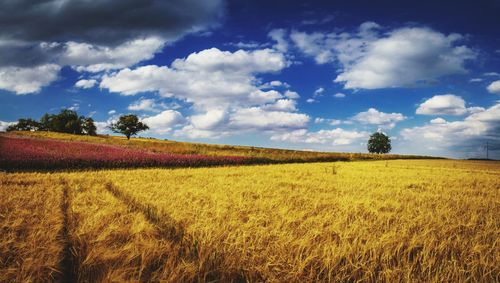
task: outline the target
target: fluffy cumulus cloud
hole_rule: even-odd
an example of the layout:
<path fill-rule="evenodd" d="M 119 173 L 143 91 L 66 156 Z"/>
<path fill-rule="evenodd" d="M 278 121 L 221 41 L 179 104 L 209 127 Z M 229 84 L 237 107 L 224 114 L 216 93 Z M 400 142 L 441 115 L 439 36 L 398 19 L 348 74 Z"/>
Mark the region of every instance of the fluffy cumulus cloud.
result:
<path fill-rule="evenodd" d="M 299 113 L 293 113 L 282 111 L 270 111 L 257 107 L 252 107 L 250 108 L 246 108 L 238 109 L 230 118 L 230 126 L 232 126 L 241 129 L 249 129 L 270 130 L 274 131 L 279 130 L 288 130 L 296 128 L 304 128 L 310 119 L 308 115 Z"/>
<path fill-rule="evenodd" d="M 234 103 L 249 104 L 258 104 L 275 100 L 283 95 L 274 90 L 263 91 L 258 87 L 255 73 L 270 73 L 279 71 L 287 66 L 287 62 L 283 55 L 271 49 L 248 51 L 241 50 L 234 52 L 222 51 L 216 48 L 213 48 L 190 54 L 187 58 L 175 60 L 170 67 L 150 65 L 132 69 L 124 69 L 115 74 L 104 76 L 100 86 L 112 92 L 116 92 L 125 95 L 133 95 L 144 92 L 156 92 L 165 97 L 174 97 L 191 103 L 198 109 L 210 109 L 216 107 L 228 107 Z"/>
<path fill-rule="evenodd" d="M 88 89 L 93 87 L 97 84 L 97 80 L 93 79 L 88 80 L 86 79 L 81 79 L 75 83 L 75 87 L 84 89 Z"/>
<path fill-rule="evenodd" d="M 104 76 L 99 87 L 124 95 L 134 95 L 146 92 L 153 92 L 165 97 L 181 100 L 193 105 L 194 114 L 186 119 L 186 123 L 182 128 L 175 131 L 175 136 L 186 136 L 192 138 L 216 138 L 251 131 L 263 131 L 271 133 L 278 131 L 301 129 L 305 127 L 309 121 L 309 116 L 297 112 L 296 99 L 300 97 L 297 93 L 287 89 L 289 85 L 280 81 L 273 81 L 263 84 L 257 75 L 267 73 L 276 73 L 287 67 L 289 63 L 283 54 L 274 49 L 240 50 L 234 52 L 222 51 L 216 48 L 212 48 L 191 54 L 185 58 L 176 60 L 169 66 L 156 66 L 152 65 L 139 67 L 135 69 L 124 69 L 116 73 Z M 147 101 L 141 101 L 144 105 Z"/>
<path fill-rule="evenodd" d="M 352 121 L 358 122 L 364 124 L 376 125 L 383 129 L 391 129 L 395 127 L 396 123 L 404 120 L 407 118 L 403 114 L 399 113 L 385 113 L 377 110 L 376 108 L 371 108 L 366 111 L 361 112 L 352 117 Z"/>
<path fill-rule="evenodd" d="M 190 116 L 190 123 L 176 132 L 176 136 L 186 136 L 192 138 L 218 138 L 226 136 L 256 131 L 272 133 L 292 131 L 298 129 L 305 128 L 310 119 L 308 115 L 300 113 L 289 112 L 290 109 L 270 109 L 265 105 L 260 107 L 238 108 L 228 112 L 221 110 L 211 110 L 203 114 Z"/>
<path fill-rule="evenodd" d="M 48 85 L 53 81 L 57 79 L 60 68 L 60 66 L 53 64 L 49 64 L 45 65 L 42 65 L 30 68 L 26 67 L 0 67 L 0 89 L 2 89 L 10 91 L 20 95 L 25 94 L 39 92 L 43 87 Z"/>
<path fill-rule="evenodd" d="M 136 101 L 135 101 L 127 107 L 128 110 L 137 111 L 157 111 L 157 105 L 154 99 L 146 99 L 142 98 Z"/>
<path fill-rule="evenodd" d="M 9 54 L 9 56 L 0 56 L 0 71 L 2 75 L 0 88 L 20 94 L 37 92 L 42 87 L 49 84 L 57 78 L 57 72 L 64 66 L 71 66 L 79 72 L 97 72 L 127 67 L 152 58 L 168 42 L 172 42 L 187 34 L 200 32 L 216 27 L 225 10 L 223 0 L 210 0 L 206 1 L 188 0 L 158 1 L 108 0 L 95 2 L 90 1 L 70 0 L 65 1 L 53 0 L 43 1 L 22 0 L 4 2 L 0 11 L 2 22 L 0 26 L 0 54 Z M 39 71 L 40 75 L 28 85 L 21 80 L 21 85 L 5 82 L 7 77 L 33 77 L 32 73 Z M 123 12 L 118 13 L 115 11 L 134 11 L 133 13 Z"/>
<path fill-rule="evenodd" d="M 58 62 L 62 65 L 66 65 L 73 66 L 77 71 L 98 72 L 107 70 L 118 69 L 134 65 L 139 62 L 153 58 L 154 54 L 162 49 L 165 43 L 162 38 L 150 37 L 152 38 L 137 39 L 129 41 L 115 47 L 111 47 L 71 41 L 63 44 L 61 53 L 58 58 Z"/>
<path fill-rule="evenodd" d="M 320 130 L 315 132 L 311 132 L 305 129 L 301 129 L 284 133 L 275 134 L 271 138 L 272 140 L 286 142 L 309 144 L 316 144 L 325 145 L 340 146 L 351 145 L 357 143 L 361 143 L 366 140 L 370 133 L 364 131 L 348 130 L 340 128 L 329 130 Z"/>
<path fill-rule="evenodd" d="M 496 94 L 500 94 L 500 80 L 498 80 L 493 82 L 487 86 L 487 90 L 491 93 Z"/>
<path fill-rule="evenodd" d="M 446 120 L 442 118 L 438 117 L 438 118 L 433 119 L 429 122 L 432 124 L 445 124 L 446 122 Z"/>
<path fill-rule="evenodd" d="M 286 30 L 282 29 L 272 29 L 267 35 L 277 43 L 272 47 L 280 52 L 284 52 L 288 51 L 289 45 L 288 47 L 288 42 L 285 37 L 286 37 Z"/>
<path fill-rule="evenodd" d="M 436 95 L 431 98 L 420 104 L 416 111 L 416 114 L 427 115 L 462 115 L 467 113 L 467 109 L 465 105 L 465 101 L 459 96 L 451 94 L 447 94 L 443 95 Z"/>
<path fill-rule="evenodd" d="M 374 22 L 366 22 L 361 25 L 356 32 L 329 33 L 292 31 L 290 37 L 296 47 L 306 55 L 313 57 L 318 64 L 337 62 L 343 68 L 334 81 L 343 84 L 346 89 L 371 89 L 408 86 L 430 81 L 446 75 L 466 73 L 464 65 L 466 61 L 475 58 L 476 53 L 471 49 L 459 43 L 463 39 L 461 35 L 455 34 L 446 35 L 428 28 L 415 27 L 395 29 L 384 33 L 383 28 Z"/>
<path fill-rule="evenodd" d="M 440 154 L 440 150 L 449 150 L 453 151 L 455 156 L 459 155 L 461 157 L 471 152 L 481 151 L 486 141 L 491 145 L 490 149 L 500 151 L 500 105 L 498 103 L 490 107 L 481 111 L 468 115 L 465 119 L 456 121 L 447 121 L 441 118 L 432 119 L 429 124 L 411 128 L 403 129 L 400 134 L 407 143 L 407 145 L 417 150 L 432 152 L 434 150 L 436 154 Z"/>
<path fill-rule="evenodd" d="M 148 117 L 142 119 L 143 122 L 147 124 L 152 132 L 159 134 L 164 134 L 170 132 L 173 128 L 182 124 L 184 120 L 184 118 L 180 112 L 173 110 L 166 110 L 156 115 Z"/>

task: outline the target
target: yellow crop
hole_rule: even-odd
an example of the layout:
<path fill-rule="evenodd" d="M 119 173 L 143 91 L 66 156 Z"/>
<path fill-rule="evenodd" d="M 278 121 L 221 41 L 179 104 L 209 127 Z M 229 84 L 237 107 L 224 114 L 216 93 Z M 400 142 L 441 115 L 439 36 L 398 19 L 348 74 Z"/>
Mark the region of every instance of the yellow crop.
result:
<path fill-rule="evenodd" d="M 82 281 L 124 281 L 145 280 L 174 282 L 193 281 L 307 282 L 320 281 L 340 282 L 351 281 L 372 282 L 471 281 L 494 282 L 500 279 L 500 162 L 490 162 L 442 160 L 380 161 L 294 164 L 187 169 L 157 169 L 111 170 L 50 174 L 20 173 L 2 174 L 2 198 L 6 198 L 6 192 L 18 190 L 12 180 L 30 181 L 50 178 L 67 192 L 69 237 L 76 276 Z M 59 206 L 45 213 L 46 218 L 61 218 Z M 21 204 L 10 217 L 23 215 Z M 16 271 L 22 272 L 22 263 Z"/>
<path fill-rule="evenodd" d="M 59 267 L 63 256 L 64 240 L 61 235 L 64 222 L 62 211 L 62 188 L 55 183 L 50 181 L 46 174 L 29 174 L 28 178 L 22 175 L 6 174 L 0 173 L 0 282 L 34 282 L 51 281 L 61 278 Z"/>

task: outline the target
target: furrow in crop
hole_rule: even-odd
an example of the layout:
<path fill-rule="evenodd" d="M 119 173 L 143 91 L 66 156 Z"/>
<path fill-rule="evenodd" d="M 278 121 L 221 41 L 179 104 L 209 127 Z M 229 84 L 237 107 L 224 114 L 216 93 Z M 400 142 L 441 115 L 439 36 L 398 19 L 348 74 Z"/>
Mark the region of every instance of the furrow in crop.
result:
<path fill-rule="evenodd" d="M 73 249 L 69 233 L 69 218 L 68 214 L 71 203 L 67 181 L 61 177 L 60 182 L 63 188 L 63 193 L 61 203 L 61 209 L 63 216 L 63 226 L 60 234 L 62 240 L 64 244 L 63 255 L 63 259 L 61 263 L 61 270 L 62 274 L 61 279 L 62 282 L 77 282 L 76 268 L 74 265 L 75 260 L 72 251 Z"/>
<path fill-rule="evenodd" d="M 131 211 L 136 211 L 141 213 L 153 224 L 161 231 L 163 237 L 174 242 L 178 243 L 180 248 L 178 256 L 180 261 L 186 261 L 194 262 L 198 268 L 196 272 L 196 281 L 201 282 L 223 281 L 226 282 L 244 282 L 246 281 L 243 269 L 239 269 L 239 271 L 229 271 L 224 268 L 224 254 L 220 251 L 216 251 L 200 257 L 199 246 L 199 241 L 186 233 L 182 224 L 177 222 L 165 213 L 159 212 L 157 208 L 138 201 L 131 196 L 122 191 L 110 182 L 106 182 L 105 188 L 116 197 L 128 205 Z"/>

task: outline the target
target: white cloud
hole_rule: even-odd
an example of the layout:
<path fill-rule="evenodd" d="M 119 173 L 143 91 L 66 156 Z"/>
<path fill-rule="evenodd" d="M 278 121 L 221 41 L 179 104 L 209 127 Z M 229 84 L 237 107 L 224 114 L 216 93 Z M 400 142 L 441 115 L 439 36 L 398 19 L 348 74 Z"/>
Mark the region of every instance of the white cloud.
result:
<path fill-rule="evenodd" d="M 305 54 L 314 58 L 317 64 L 323 64 L 334 61 L 335 57 L 333 50 L 331 50 L 331 47 L 326 47 L 334 44 L 334 40 L 333 40 L 327 35 L 318 32 L 310 34 L 303 32 L 295 31 L 291 31 L 290 37 L 294 44 Z"/>
<path fill-rule="evenodd" d="M 80 80 L 75 83 L 75 87 L 79 88 L 86 89 L 94 87 L 97 83 L 97 81 L 93 79 L 87 80 L 88 79 L 84 79 Z"/>
<path fill-rule="evenodd" d="M 471 114 L 482 112 L 486 110 L 485 108 L 481 107 L 468 107 L 467 110 L 468 113 Z"/>
<path fill-rule="evenodd" d="M 178 111 L 172 110 L 166 110 L 156 115 L 148 117 L 141 120 L 150 127 L 150 130 L 154 132 L 159 134 L 163 134 L 167 133 L 171 131 L 173 127 L 181 125 L 184 121 L 184 117 Z"/>
<path fill-rule="evenodd" d="M 74 103 L 74 104 L 66 109 L 69 109 L 67 110 L 78 111 L 80 106 L 78 103 Z"/>
<path fill-rule="evenodd" d="M 494 72 L 487 72 L 482 75 L 486 76 L 500 76 L 500 73 Z"/>
<path fill-rule="evenodd" d="M 257 42 L 251 41 L 253 42 L 240 42 L 242 41 L 234 43 L 229 43 L 228 45 L 234 46 L 241 49 L 253 49 L 265 47 L 266 44 L 261 44 Z"/>
<path fill-rule="evenodd" d="M 291 86 L 285 82 L 277 81 L 279 80 L 275 80 L 261 85 L 260 88 L 263 89 L 275 88 L 280 87 L 288 88 Z"/>
<path fill-rule="evenodd" d="M 35 67 L 0 67 L 0 89 L 14 92 L 19 95 L 39 92 L 41 88 L 48 85 L 57 79 L 61 67 L 54 64 L 48 64 Z"/>
<path fill-rule="evenodd" d="M 272 29 L 268 34 L 269 37 L 275 41 L 277 42 L 275 43 L 277 44 L 273 45 L 273 48 L 280 52 L 284 53 L 287 52 L 288 48 L 288 42 L 285 38 L 286 34 L 286 30 L 282 29 Z"/>
<path fill-rule="evenodd" d="M 296 105 L 297 102 L 295 100 L 287 99 L 280 99 L 278 100 L 277 100 L 273 103 L 262 106 L 262 109 L 269 111 L 281 111 L 292 112 L 297 110 Z"/>
<path fill-rule="evenodd" d="M 336 119 L 329 119 L 318 117 L 314 120 L 315 125 L 316 124 L 327 123 L 330 125 L 336 126 L 342 124 L 342 123 L 347 124 L 348 124 L 347 121 L 344 121 Z"/>
<path fill-rule="evenodd" d="M 0 131 L 4 131 L 6 130 L 8 126 L 15 124 L 16 124 L 16 122 L 12 122 L 0 121 Z"/>
<path fill-rule="evenodd" d="M 153 111 L 151 112 L 159 111 L 159 109 L 158 105 L 154 99 L 146 99 L 142 98 L 136 101 L 135 101 L 127 107 L 128 110 L 137 111 Z"/>
<path fill-rule="evenodd" d="M 276 134 L 271 137 L 271 139 L 277 141 L 297 143 L 314 144 L 327 144 L 336 146 L 343 145 L 349 145 L 360 142 L 366 140 L 369 134 L 370 133 L 362 131 L 360 132 L 355 130 L 351 131 L 340 128 L 338 128 L 331 130 L 320 130 L 316 132 L 309 132 L 305 129 L 301 129 L 289 132 Z"/>
<path fill-rule="evenodd" d="M 500 104 L 497 104 L 483 111 L 471 114 L 463 120 L 449 122 L 439 118 L 431 120 L 431 123 L 421 126 L 404 129 L 400 133 L 403 138 L 407 142 L 406 147 L 414 147 L 415 152 L 420 149 L 424 152 L 428 152 L 434 149 L 436 153 L 442 155 L 449 150 L 452 149 L 449 153 L 458 156 L 462 155 L 468 152 L 475 151 L 483 145 L 485 141 L 489 141 L 492 148 L 500 149 Z"/>
<path fill-rule="evenodd" d="M 311 117 L 304 114 L 298 113 L 293 113 L 269 107 L 265 105 L 262 107 L 238 108 L 230 112 L 225 112 L 221 110 L 211 110 L 203 114 L 190 116 L 190 123 L 174 133 L 177 136 L 186 136 L 190 138 L 219 138 L 249 132 L 262 131 L 270 133 L 274 133 L 282 131 L 288 131 L 306 127 Z"/>
<path fill-rule="evenodd" d="M 345 94 L 341 93 L 338 93 L 334 94 L 334 97 L 337 98 L 344 98 L 347 96 Z"/>
<path fill-rule="evenodd" d="M 368 22 L 361 25 L 355 33 L 323 33 L 317 32 L 308 34 L 304 32 L 292 31 L 290 37 L 297 47 L 305 54 L 314 58 L 318 64 L 337 62 L 344 68 L 334 81 L 343 84 L 345 89 L 354 89 L 358 88 L 371 89 L 406 86 L 432 80 L 447 75 L 465 73 L 464 63 L 468 60 L 475 58 L 475 54 L 470 48 L 456 44 L 463 38 L 457 34 L 446 35 L 427 28 L 402 28 L 393 30 L 387 33 L 381 33 L 379 24 Z"/>
<path fill-rule="evenodd" d="M 276 90 L 265 91 L 259 90 L 255 73 L 270 73 L 282 70 L 288 64 L 283 55 L 270 49 L 247 51 L 240 50 L 233 53 L 213 48 L 190 54 L 187 58 L 175 60 L 170 67 L 161 67 L 152 65 L 140 67 L 133 70 L 126 68 L 115 74 L 104 76 L 100 86 L 124 95 L 132 95 L 149 91 L 157 92 L 166 97 L 173 97 L 192 103 L 196 109 L 205 110 L 215 108 L 225 108 L 238 104 L 242 106 L 265 103 L 280 98 L 280 94 Z"/>
<path fill-rule="evenodd" d="M 316 100 L 312 98 L 309 98 L 305 101 L 308 103 L 312 103 L 316 102 Z"/>
<path fill-rule="evenodd" d="M 267 111 L 258 107 L 252 107 L 250 108 L 244 108 L 236 110 L 234 114 L 230 118 L 230 126 L 240 129 L 245 129 L 272 130 L 272 131 L 284 129 L 304 128 L 311 118 L 305 114 L 297 113 L 291 113 L 283 111 Z"/>
<path fill-rule="evenodd" d="M 111 123 L 100 121 L 95 121 L 94 123 L 96 127 L 96 132 L 100 134 L 106 133 L 110 133 L 111 131 L 108 127 L 108 125 Z"/>
<path fill-rule="evenodd" d="M 491 93 L 496 94 L 500 94 L 500 80 L 499 80 L 492 82 L 489 86 L 488 84 L 487 90 Z"/>
<path fill-rule="evenodd" d="M 427 115 L 462 115 L 468 112 L 465 106 L 465 101 L 459 96 L 451 94 L 446 94 L 444 95 L 436 95 L 422 103 L 416 110 L 416 114 Z"/>
<path fill-rule="evenodd" d="M 446 122 L 446 120 L 442 118 L 438 117 L 438 118 L 433 119 L 429 122 L 432 124 L 445 124 Z"/>
<path fill-rule="evenodd" d="M 113 110 L 108 111 L 108 115 L 112 115 L 116 114 L 116 110 L 113 109 Z"/>
<path fill-rule="evenodd" d="M 480 82 L 484 80 L 481 78 L 472 78 L 468 81 L 471 82 Z"/>
<path fill-rule="evenodd" d="M 389 37 L 380 38 L 373 42 L 360 59 L 350 66 L 344 66 L 344 72 L 338 75 L 334 82 L 343 82 L 345 88 L 359 88 L 374 89 L 388 87 L 395 87 L 415 84 L 420 81 L 428 81 L 446 75 L 461 73 L 465 73 L 464 62 L 475 57 L 472 50 L 464 46 L 454 47 L 455 42 L 461 37 L 454 34 L 448 36 L 425 28 L 404 28 L 390 33 Z"/>
<path fill-rule="evenodd" d="M 148 38 L 137 39 L 126 42 L 116 47 L 112 48 L 104 46 L 93 45 L 88 43 L 68 42 L 63 45 L 65 50 L 59 59 L 60 65 L 69 65 L 79 71 L 96 72 L 115 69 L 120 69 L 125 67 L 132 66 L 142 61 L 153 58 L 154 54 L 160 51 L 163 47 L 165 43 L 164 39 L 153 37 Z"/>
<path fill-rule="evenodd" d="M 355 115 L 351 120 L 365 124 L 377 125 L 381 127 L 381 128 L 390 129 L 394 128 L 397 122 L 400 122 L 406 119 L 406 117 L 400 113 L 385 113 L 378 110 L 374 108 L 369 108 L 367 111 L 361 112 Z"/>
<path fill-rule="evenodd" d="M 313 96 L 314 97 L 322 96 L 325 90 L 323 87 L 320 87 L 314 91 Z"/>
<path fill-rule="evenodd" d="M 300 95 L 296 92 L 288 90 L 286 91 L 285 91 L 284 95 L 288 98 L 292 99 L 296 99 L 300 98 Z"/>
<path fill-rule="evenodd" d="M 277 72 L 288 66 L 286 59 L 282 54 L 271 49 L 229 52 L 213 48 L 194 53 L 183 59 L 178 59 L 173 62 L 170 67 L 148 66 L 139 67 L 133 70 L 126 68 L 117 73 L 104 76 L 101 83 L 101 87 L 126 95 L 134 95 L 144 92 L 156 92 L 162 96 L 169 97 L 185 101 L 193 105 L 194 114 L 190 117 L 182 128 L 175 131 L 175 136 L 186 136 L 192 138 L 215 138 L 232 135 L 244 132 L 263 131 L 271 133 L 284 130 L 304 128 L 309 120 L 309 116 L 299 113 L 292 113 L 297 111 L 295 99 L 299 98 L 299 94 L 287 89 L 289 85 L 280 81 L 273 81 L 262 85 L 256 74 Z M 277 87 L 285 87 L 284 93 L 272 88 Z M 149 102 L 148 109 L 153 106 Z"/>
<path fill-rule="evenodd" d="M 215 109 L 207 112 L 203 114 L 190 116 L 190 119 L 192 126 L 197 129 L 204 130 L 210 130 L 215 128 L 221 125 L 227 118 L 227 113 L 223 110 L 219 110 Z"/>

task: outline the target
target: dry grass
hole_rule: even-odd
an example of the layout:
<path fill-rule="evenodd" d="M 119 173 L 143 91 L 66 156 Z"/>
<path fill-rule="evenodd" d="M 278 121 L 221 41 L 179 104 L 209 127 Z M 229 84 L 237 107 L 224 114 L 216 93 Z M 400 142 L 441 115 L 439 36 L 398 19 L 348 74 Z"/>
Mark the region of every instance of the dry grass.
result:
<path fill-rule="evenodd" d="M 465 281 L 496 282 L 500 281 L 500 163 L 432 160 L 335 163 L 334 171 L 331 163 L 298 164 L 165 170 L 158 169 L 120 170 L 49 174 L 54 178 L 63 178 L 70 193 L 69 224 L 79 281 L 113 281 L 160 280 L 181 282 L 218 280 L 224 282 L 232 281 L 269 282 L 353 281 L 366 282 L 380 281 L 391 282 Z M 25 173 L 4 175 L 5 180 L 40 178 L 41 174 Z"/>
<path fill-rule="evenodd" d="M 62 193 L 61 187 L 54 183 L 51 177 L 46 174 L 30 174 L 29 179 L 22 175 L 0 173 L 0 282 L 42 282 L 53 281 L 61 278 L 61 264 L 63 256 L 64 241 L 61 237 L 63 225 L 63 214 L 61 209 Z"/>

